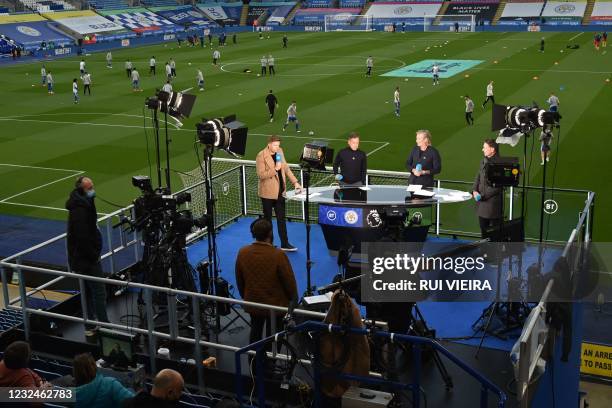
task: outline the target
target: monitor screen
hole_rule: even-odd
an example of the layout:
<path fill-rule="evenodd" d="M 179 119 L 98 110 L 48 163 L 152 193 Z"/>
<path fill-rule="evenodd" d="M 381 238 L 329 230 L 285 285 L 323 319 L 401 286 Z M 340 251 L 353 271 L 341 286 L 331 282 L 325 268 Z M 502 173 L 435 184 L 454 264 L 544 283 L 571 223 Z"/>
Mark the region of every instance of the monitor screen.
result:
<path fill-rule="evenodd" d="M 133 336 L 124 333 L 102 330 L 100 330 L 99 335 L 101 350 L 103 358 L 106 362 L 112 366 L 120 368 L 127 368 L 133 361 Z"/>

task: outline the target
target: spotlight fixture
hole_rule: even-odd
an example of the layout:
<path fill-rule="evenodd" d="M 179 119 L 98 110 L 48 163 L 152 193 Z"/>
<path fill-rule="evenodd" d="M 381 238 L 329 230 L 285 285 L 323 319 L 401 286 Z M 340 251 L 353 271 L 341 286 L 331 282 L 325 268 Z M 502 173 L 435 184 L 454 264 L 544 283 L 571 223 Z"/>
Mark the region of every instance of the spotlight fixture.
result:
<path fill-rule="evenodd" d="M 223 150 L 234 156 L 241 156 L 245 154 L 248 129 L 244 124 L 236 120 L 236 115 L 231 115 L 223 118 L 207 119 L 203 119 L 201 123 L 196 124 L 197 135 L 201 144 L 213 147 L 218 150 Z"/>

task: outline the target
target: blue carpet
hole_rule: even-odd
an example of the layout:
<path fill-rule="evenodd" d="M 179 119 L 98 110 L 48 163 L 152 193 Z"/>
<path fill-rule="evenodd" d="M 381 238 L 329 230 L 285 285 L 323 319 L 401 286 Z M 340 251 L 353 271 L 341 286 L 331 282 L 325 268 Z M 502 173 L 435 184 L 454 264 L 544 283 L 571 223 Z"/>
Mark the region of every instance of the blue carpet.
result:
<path fill-rule="evenodd" d="M 432 329 L 436 329 L 438 338 L 449 338 L 470 337 L 474 335 L 471 325 L 480 315 L 488 302 L 421 302 L 419 307 L 427 323 Z M 221 230 L 217 237 L 218 253 L 220 261 L 220 275 L 235 288 L 234 264 L 238 250 L 243 246 L 250 244 L 253 240 L 248 229 L 254 218 L 245 217 Z M 334 275 L 338 273 L 337 259 L 329 255 L 321 229 L 318 225 L 312 225 L 311 232 L 311 256 L 314 262 L 311 272 L 312 284 L 318 287 L 331 283 Z M 298 252 L 287 253 L 295 273 L 299 293 L 303 294 L 307 287 L 306 268 L 305 233 L 304 224 L 289 222 L 287 225 L 290 242 L 299 248 Z M 195 265 L 200 261 L 207 258 L 207 240 L 192 244 L 187 251 L 190 263 Z M 484 342 L 483 347 L 509 351 L 518 337 L 518 332 L 506 340 L 502 340 L 488 335 Z M 477 345 L 481 339 L 479 334 L 477 338 L 459 341 L 466 344 Z M 241 298 L 236 287 L 232 294 L 237 298 Z M 434 238 L 438 243 L 452 240 Z M 275 236 L 275 245 L 281 245 Z"/>

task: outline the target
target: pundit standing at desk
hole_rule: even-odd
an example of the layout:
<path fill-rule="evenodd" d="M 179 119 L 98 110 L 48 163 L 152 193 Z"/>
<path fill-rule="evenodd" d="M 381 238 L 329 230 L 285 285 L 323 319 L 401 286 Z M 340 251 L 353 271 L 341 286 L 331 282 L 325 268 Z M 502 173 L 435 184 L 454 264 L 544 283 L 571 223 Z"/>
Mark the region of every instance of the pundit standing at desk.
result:
<path fill-rule="evenodd" d="M 348 146 L 338 152 L 333 164 L 333 172 L 341 185 L 365 185 L 367 173 L 367 155 L 361 150 L 359 150 L 359 134 L 355 132 L 351 132 L 348 138 Z"/>
<path fill-rule="evenodd" d="M 258 153 L 256 157 L 256 171 L 259 179 L 258 188 L 258 194 L 262 202 L 264 217 L 272 223 L 272 209 L 277 217 L 277 226 L 282 250 L 287 251 L 296 251 L 297 249 L 289 243 L 287 233 L 285 217 L 285 197 L 287 177 L 296 190 L 301 190 L 301 186 L 289 167 L 285 159 L 284 154 L 280 146 L 280 136 L 273 135 L 268 138 L 268 146 Z"/>
<path fill-rule="evenodd" d="M 441 158 L 439 152 L 432 145 L 430 132 L 427 130 L 418 130 L 416 133 L 416 145 L 412 150 L 406 162 L 406 166 L 410 174 L 409 183 L 421 185 L 424 187 L 434 187 L 434 175 L 439 174 L 441 170 Z"/>

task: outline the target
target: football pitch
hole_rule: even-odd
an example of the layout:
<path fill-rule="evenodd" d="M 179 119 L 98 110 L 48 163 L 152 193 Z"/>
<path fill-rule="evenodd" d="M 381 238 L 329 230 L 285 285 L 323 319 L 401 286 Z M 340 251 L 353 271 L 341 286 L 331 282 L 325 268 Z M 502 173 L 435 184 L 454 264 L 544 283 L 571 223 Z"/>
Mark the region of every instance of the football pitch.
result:
<path fill-rule="evenodd" d="M 148 174 L 154 161 L 154 140 L 149 111 L 144 108 L 144 100 L 164 84 L 164 64 L 171 56 L 177 62 L 177 77 L 172 83 L 174 90 L 190 89 L 198 97 L 191 115 L 180 129 L 170 126 L 172 170 L 187 172 L 199 166 L 194 150 L 195 124 L 202 119 L 234 114 L 250 128 L 245 159 L 252 159 L 265 146 L 267 134 L 280 134 L 288 162 L 296 162 L 305 141 L 325 140 L 336 150 L 345 146 L 348 132 L 359 131 L 370 169 L 402 171 L 417 129 L 429 129 L 443 160 L 441 179 L 472 181 L 478 167 L 483 139 L 491 136 L 491 105 L 481 108 L 487 82 L 494 80 L 496 102 L 508 105 L 531 105 L 534 100 L 543 108 L 551 91 L 560 98 L 561 134 L 553 140 L 547 185 L 561 188 L 594 190 L 597 194 L 594 236 L 599 242 L 612 239 L 610 140 L 612 136 L 612 54 L 604 47 L 598 52 L 592 48 L 592 33 L 342 33 L 289 33 L 289 48 L 282 49 L 281 33 L 272 33 L 270 39 L 259 39 L 255 33 L 238 33 L 238 44 L 221 47 L 220 65 L 212 66 L 212 48 L 186 47 L 171 43 L 113 51 L 113 69 L 106 68 L 105 52 L 83 56 L 92 77 L 92 96 L 80 94 L 80 104 L 73 104 L 71 86 L 73 78 L 79 78 L 79 58 L 75 57 L 44 62 L 55 78 L 55 94 L 50 96 L 41 84 L 41 62 L 0 66 L 0 213 L 65 220 L 64 203 L 77 175 L 86 174 L 93 178 L 99 198 L 127 206 L 140 192 L 131 185 L 131 175 Z M 528 184 L 538 186 L 542 181 L 539 140 L 528 139 Z M 418 68 L 428 59 L 453 66 L 435 87 L 429 75 L 418 75 Z M 131 59 L 141 75 L 142 92 L 133 93 L 123 65 L 126 59 Z M 297 133 L 293 125 L 282 131 L 288 105 L 295 99 L 302 133 Z M 258 77 L 263 54 L 275 56 L 277 76 Z M 475 126 L 465 126 L 463 96 L 469 94 L 475 102 Z M 274 123 L 270 123 L 264 99 L 269 90 L 273 90 L 279 101 Z M 574 195 L 567 225 L 575 225 L 583 196 Z M 502 156 L 523 156 L 523 143 L 515 147 L 502 146 Z M 398 86 L 401 93 L 401 117 L 394 116 L 393 93 Z M 199 92 L 196 86 L 196 68 L 204 71 L 206 91 Z M 370 55 L 374 58 L 373 77 L 365 77 L 365 59 Z M 148 75 L 148 60 L 153 55 L 157 60 L 157 77 Z M 98 212 L 110 213 L 116 208 L 98 200 Z M 178 175 L 173 173 L 173 191 L 182 186 Z M 546 37 L 545 53 L 539 52 L 540 37 Z M 580 44 L 580 49 L 567 49 L 566 44 Z M 383 75 L 395 72 L 400 76 Z"/>

